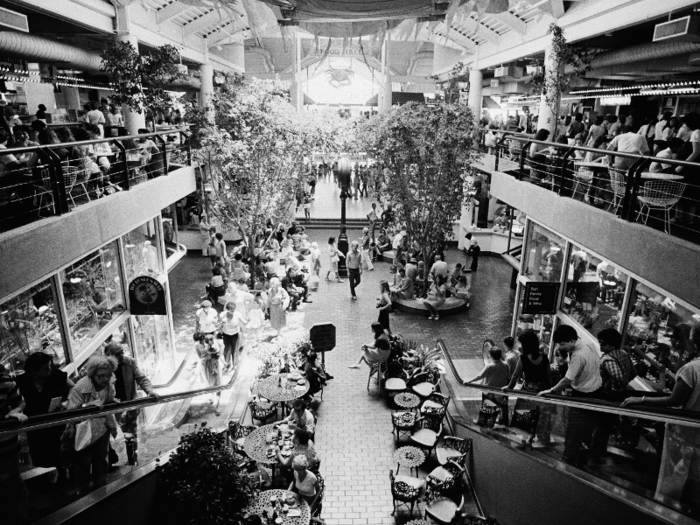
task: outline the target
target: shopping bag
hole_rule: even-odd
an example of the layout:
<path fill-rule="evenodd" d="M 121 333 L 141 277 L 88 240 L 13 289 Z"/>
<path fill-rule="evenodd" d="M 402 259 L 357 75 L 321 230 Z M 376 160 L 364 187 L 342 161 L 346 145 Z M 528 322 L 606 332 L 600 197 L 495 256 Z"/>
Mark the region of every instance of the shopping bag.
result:
<path fill-rule="evenodd" d="M 309 279 L 308 283 L 309 287 L 312 291 L 317 291 L 319 287 L 319 283 L 320 279 L 317 275 L 313 274 Z"/>
<path fill-rule="evenodd" d="M 83 450 L 98 440 L 107 430 L 104 418 L 93 418 L 81 422 L 76 426 L 75 445 L 75 450 L 79 451 Z"/>
<path fill-rule="evenodd" d="M 116 437 L 112 437 L 112 448 L 119 457 L 126 457 L 126 443 L 124 433 L 121 427 L 117 424 L 117 433 Z"/>

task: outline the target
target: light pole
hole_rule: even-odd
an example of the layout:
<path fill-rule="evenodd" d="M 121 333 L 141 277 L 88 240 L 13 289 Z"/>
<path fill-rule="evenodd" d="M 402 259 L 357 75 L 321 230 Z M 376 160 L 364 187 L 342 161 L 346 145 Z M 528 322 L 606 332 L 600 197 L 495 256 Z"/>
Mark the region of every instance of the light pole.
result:
<path fill-rule="evenodd" d="M 346 256 L 349 249 L 348 237 L 346 231 L 346 202 L 350 185 L 351 173 L 351 162 L 346 158 L 342 158 L 338 163 L 336 175 L 341 191 L 340 195 L 341 203 L 341 223 L 340 232 L 338 240 L 338 249 Z M 347 277 L 348 273 L 346 264 L 346 260 L 343 256 L 338 262 L 338 272 L 341 277 Z"/>

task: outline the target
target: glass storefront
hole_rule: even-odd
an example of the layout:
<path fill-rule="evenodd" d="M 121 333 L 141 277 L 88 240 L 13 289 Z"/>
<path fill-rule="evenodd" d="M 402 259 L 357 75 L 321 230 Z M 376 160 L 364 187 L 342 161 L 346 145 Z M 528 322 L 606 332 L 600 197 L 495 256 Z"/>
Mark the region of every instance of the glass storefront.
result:
<path fill-rule="evenodd" d="M 108 243 L 76 262 L 58 271 L 40 283 L 0 302 L 0 363 L 11 371 L 21 371 L 27 356 L 34 352 L 44 352 L 54 356 L 54 363 L 76 377 L 80 375 L 84 364 L 90 356 L 100 354 L 110 341 L 117 341 L 124 344 L 126 354 L 136 359 L 141 369 L 155 385 L 169 383 L 175 372 L 175 352 L 169 315 L 159 316 L 131 316 L 127 308 L 126 290 L 133 277 L 148 275 L 156 278 L 167 286 L 163 243 L 160 237 L 161 219 L 156 217 L 118 239 Z"/>
<path fill-rule="evenodd" d="M 580 245 L 568 241 L 529 219 L 521 273 L 518 279 L 519 284 L 513 330 L 516 336 L 528 329 L 536 330 L 544 347 L 549 347 L 550 358 L 555 357 L 551 342 L 551 333 L 558 323 L 569 324 L 575 327 L 580 336 L 597 346 L 597 334 L 605 328 L 616 328 L 624 337 L 623 344 L 635 363 L 639 377 L 650 383 L 660 383 L 650 388 L 673 387 L 675 380 L 675 372 L 692 358 L 696 357 L 689 342 L 691 325 L 700 321 L 700 306 L 694 307 L 676 299 L 654 286 L 643 283 L 608 261 Z M 530 281 L 559 282 L 563 285 L 556 311 L 549 315 L 522 315 L 525 284 Z"/>
<path fill-rule="evenodd" d="M 54 363 L 59 366 L 65 365 L 67 360 L 58 319 L 56 302 L 52 280 L 48 279 L 5 302 L 0 308 L 0 363 L 5 364 L 12 371 L 21 368 L 26 358 L 30 353 L 41 350 L 54 356 Z"/>
<path fill-rule="evenodd" d="M 93 337 L 115 317 L 125 309 L 125 302 L 118 268 L 119 267 L 116 241 L 108 244 L 60 272 L 60 280 L 67 316 L 69 330 L 74 354 L 80 353 L 83 348 L 92 341 Z"/>
<path fill-rule="evenodd" d="M 560 281 L 564 263 L 566 243 L 564 239 L 530 220 L 527 236 L 527 248 L 522 272 L 529 280 L 545 282 L 556 282 Z"/>
<path fill-rule="evenodd" d="M 605 328 L 618 328 L 620 321 L 623 303 L 629 279 L 628 275 L 623 272 L 610 263 L 591 254 L 579 246 L 572 245 L 568 263 L 564 294 L 561 309 L 585 329 L 593 336 Z"/>

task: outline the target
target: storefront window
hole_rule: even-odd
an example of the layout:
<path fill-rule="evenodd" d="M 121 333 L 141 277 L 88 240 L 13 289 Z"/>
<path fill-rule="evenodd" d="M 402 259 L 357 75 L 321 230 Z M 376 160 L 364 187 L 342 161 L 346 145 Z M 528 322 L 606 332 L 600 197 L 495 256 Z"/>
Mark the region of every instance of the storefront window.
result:
<path fill-rule="evenodd" d="M 141 275 L 160 276 L 163 272 L 163 263 L 161 259 L 159 247 L 160 243 L 158 238 L 155 219 L 153 219 L 124 235 L 123 240 L 126 268 L 126 275 L 128 283 L 137 276 Z"/>
<path fill-rule="evenodd" d="M 576 245 L 572 245 L 571 255 L 567 269 L 566 289 L 561 309 L 593 335 L 605 328 L 618 328 L 626 289 L 628 284 L 628 276 L 607 262 L 592 255 Z"/>
<path fill-rule="evenodd" d="M 658 380 L 661 372 L 650 360 L 642 358 L 641 353 L 652 359 L 670 372 L 675 374 L 682 366 L 697 356 L 694 346 L 689 342 L 691 325 L 700 321 L 700 311 L 692 311 L 658 290 L 638 282 L 631 296 L 628 321 L 625 337 L 625 346 L 634 359 L 638 360 L 638 372 L 640 376 Z M 672 386 L 673 380 L 665 381 L 666 386 Z"/>
<path fill-rule="evenodd" d="M 555 315 L 535 314 L 522 314 L 523 304 L 524 286 L 521 286 L 521 292 L 518 301 L 518 313 L 517 336 L 528 330 L 534 330 L 539 336 L 543 351 L 546 353 L 549 346 L 555 318 Z"/>
<path fill-rule="evenodd" d="M 525 259 L 524 275 L 535 281 L 556 282 L 560 281 L 564 262 L 565 248 L 565 240 L 545 228 L 534 223 L 530 222 L 530 226 L 528 234 L 528 244 L 526 248 Z"/>
<path fill-rule="evenodd" d="M 90 357 L 104 355 L 104 349 L 109 343 L 114 342 L 121 344 L 124 349 L 124 355 L 131 357 L 133 357 L 133 353 L 129 339 L 128 319 L 126 319 L 113 332 L 109 334 L 99 347 L 98 347 L 88 356 L 83 356 L 81 364 L 70 378 L 75 382 L 85 375 L 85 365 Z"/>
<path fill-rule="evenodd" d="M 56 303 L 50 280 L 46 280 L 0 305 L 0 362 L 12 371 L 21 367 L 29 354 L 40 351 L 53 355 L 55 364 L 60 366 L 66 363 L 67 359 L 64 349 L 56 309 Z"/>
<path fill-rule="evenodd" d="M 119 274 L 116 242 L 112 242 L 66 269 L 62 273 L 62 289 L 66 307 L 74 354 L 79 353 L 90 341 L 98 331 L 106 325 L 117 315 L 124 310 L 124 299 Z"/>
<path fill-rule="evenodd" d="M 132 316 L 135 336 L 134 344 L 137 361 L 141 370 L 151 381 L 154 385 L 163 384 L 169 381 L 175 372 L 173 351 L 170 338 L 169 324 L 167 316 Z"/>

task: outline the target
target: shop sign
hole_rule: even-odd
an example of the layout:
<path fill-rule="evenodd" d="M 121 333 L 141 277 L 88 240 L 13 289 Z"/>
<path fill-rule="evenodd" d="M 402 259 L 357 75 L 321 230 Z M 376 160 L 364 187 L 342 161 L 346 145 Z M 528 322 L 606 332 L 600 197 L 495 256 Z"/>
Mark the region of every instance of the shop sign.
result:
<path fill-rule="evenodd" d="M 603 97 L 601 99 L 601 105 L 606 106 L 623 106 L 631 104 L 631 96 L 627 95 L 619 95 L 621 96 Z"/>
<path fill-rule="evenodd" d="M 163 285 L 155 278 L 148 276 L 138 276 L 131 281 L 129 285 L 129 299 L 130 313 L 133 315 L 167 315 L 165 296 Z"/>
<path fill-rule="evenodd" d="M 526 315 L 551 314 L 556 313 L 557 303 L 559 292 L 560 283 L 532 282 L 525 283 L 525 289 L 521 314 Z"/>
<path fill-rule="evenodd" d="M 320 324 L 317 324 L 311 327 L 309 334 L 311 343 L 314 349 L 317 353 L 321 352 L 321 353 L 330 351 L 334 349 L 336 345 L 336 327 L 331 323 L 324 323 Z"/>
<path fill-rule="evenodd" d="M 499 87 L 500 83 L 501 82 L 497 79 L 490 79 L 490 87 L 495 88 Z"/>

